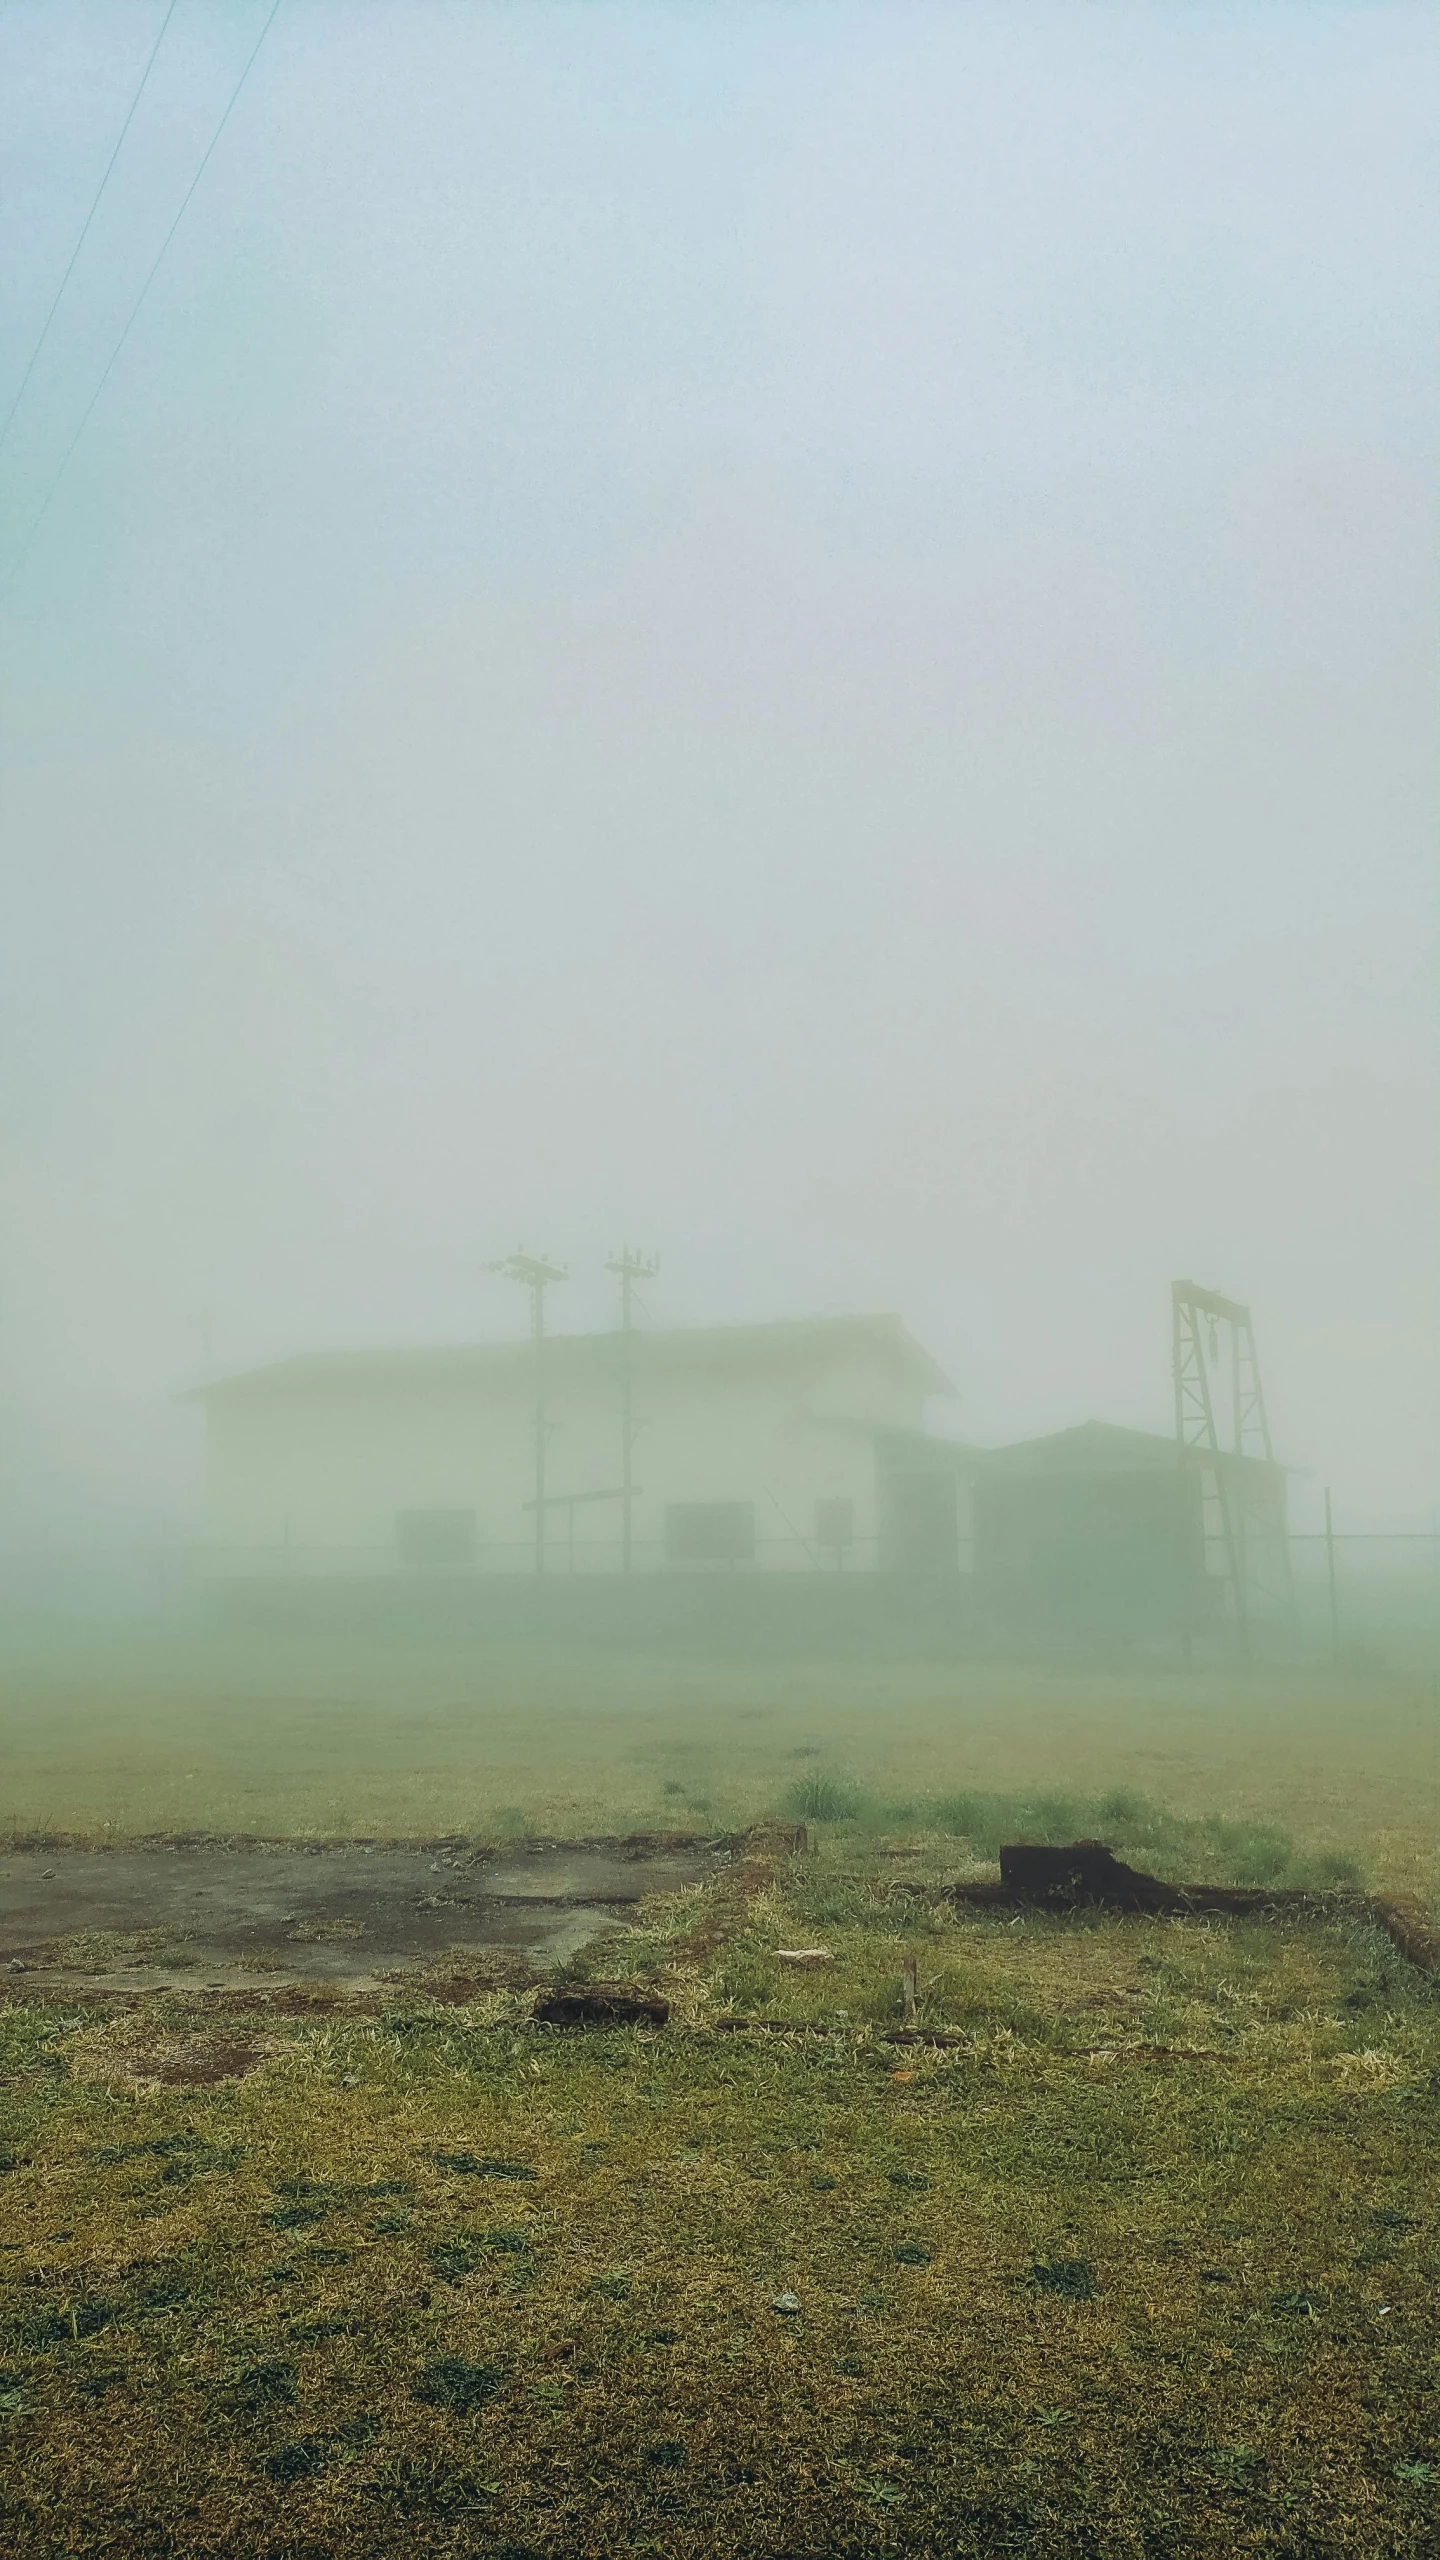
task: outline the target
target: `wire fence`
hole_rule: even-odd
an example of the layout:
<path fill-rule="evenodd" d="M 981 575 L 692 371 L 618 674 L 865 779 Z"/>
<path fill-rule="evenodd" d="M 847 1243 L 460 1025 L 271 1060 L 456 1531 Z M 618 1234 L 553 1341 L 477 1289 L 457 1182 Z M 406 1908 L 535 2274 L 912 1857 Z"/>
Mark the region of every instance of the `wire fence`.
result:
<path fill-rule="evenodd" d="M 11 1629 L 46 1621 L 120 1619 L 161 1621 L 202 1614 L 218 1592 L 283 1584 L 393 1583 L 415 1591 L 535 1577 L 533 1540 L 485 1541 L 463 1564 L 406 1567 L 390 1542 L 322 1546 L 284 1540 L 242 1546 L 159 1538 L 131 1543 L 0 1547 L 0 1612 Z M 1289 1590 L 1272 1594 L 1265 1614 L 1278 1624 L 1287 1615 L 1304 1644 L 1364 1644 L 1391 1635 L 1440 1634 L 1440 1532 L 1317 1531 L 1288 1535 Z M 633 1562 L 637 1579 L 874 1576 L 885 1560 L 875 1537 L 857 1537 L 831 1549 L 795 1534 L 756 1535 L 753 1554 L 743 1558 L 674 1559 L 662 1540 L 635 1540 Z M 546 1573 L 556 1580 L 618 1576 L 623 1556 L 617 1537 L 559 1533 L 547 1545 Z M 981 1596 L 968 1548 L 961 1545 L 956 1580 Z M 1212 1579 L 1223 1575 L 1223 1554 L 1208 1557 Z"/>
<path fill-rule="evenodd" d="M 1301 1634 L 1342 1643 L 1382 1634 L 1385 1630 L 1422 1632 L 1440 1627 L 1440 1534 L 1429 1532 L 1321 1532 L 1291 1533 L 1288 1540 L 1296 1617 Z"/>

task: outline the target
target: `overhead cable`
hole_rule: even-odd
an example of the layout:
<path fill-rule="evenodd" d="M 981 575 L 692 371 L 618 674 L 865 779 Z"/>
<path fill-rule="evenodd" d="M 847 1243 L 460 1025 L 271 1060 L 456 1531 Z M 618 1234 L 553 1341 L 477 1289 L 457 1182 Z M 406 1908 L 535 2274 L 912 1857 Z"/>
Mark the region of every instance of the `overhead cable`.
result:
<path fill-rule="evenodd" d="M 168 7 L 118 137 L 47 315 L 0 431 L 0 449 L 4 443 L 47 339 L 49 331 L 85 242 L 145 89 L 178 0 L 169 0 Z"/>
<path fill-rule="evenodd" d="M 255 42 L 122 329 L 12 566 L 6 584 L 6 592 L 22 569 L 86 427 L 133 328 L 167 252 L 216 147 L 283 1 L 274 0 Z"/>

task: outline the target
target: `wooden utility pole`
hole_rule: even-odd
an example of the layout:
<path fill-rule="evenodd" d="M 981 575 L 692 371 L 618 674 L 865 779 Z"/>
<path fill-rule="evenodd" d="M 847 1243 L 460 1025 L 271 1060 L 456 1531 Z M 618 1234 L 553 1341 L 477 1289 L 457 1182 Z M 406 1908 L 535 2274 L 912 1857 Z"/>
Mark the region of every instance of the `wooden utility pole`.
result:
<path fill-rule="evenodd" d="M 635 1281 L 655 1277 L 661 1268 L 658 1256 L 644 1257 L 625 1245 L 605 1265 L 607 1271 L 620 1279 L 622 1303 L 621 1426 L 622 1450 L 622 1571 L 628 1575 L 633 1569 L 633 1453 L 636 1430 L 633 1417 L 632 1294 Z"/>
<path fill-rule="evenodd" d="M 567 1268 L 549 1263 L 543 1257 L 528 1255 L 522 1247 L 517 1253 L 490 1266 L 492 1270 L 528 1288 L 531 1297 L 534 1356 L 534 1569 L 538 1578 L 544 1576 L 548 1508 L 545 1491 L 546 1447 L 544 1296 L 548 1286 L 569 1276 Z"/>
<path fill-rule="evenodd" d="M 1331 1493 L 1327 1486 L 1324 1495 L 1324 1511 L 1330 1634 L 1332 1656 L 1338 1656 L 1338 1598 Z"/>

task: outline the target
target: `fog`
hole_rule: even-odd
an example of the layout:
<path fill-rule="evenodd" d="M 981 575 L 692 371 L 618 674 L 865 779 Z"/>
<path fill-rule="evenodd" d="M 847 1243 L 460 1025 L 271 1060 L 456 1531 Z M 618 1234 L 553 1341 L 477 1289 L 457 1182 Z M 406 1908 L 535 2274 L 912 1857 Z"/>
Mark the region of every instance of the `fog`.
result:
<path fill-rule="evenodd" d="M 614 1322 L 605 1258 L 625 1236 L 663 1256 L 644 1313 L 657 1326 L 895 1310 L 961 1390 L 939 1427 L 994 1444 L 1085 1420 L 1170 1428 L 1168 1283 L 1183 1274 L 1252 1305 L 1277 1444 L 1305 1527 L 1327 1483 L 1348 1527 L 1429 1528 L 1434 1522 L 1433 845 L 1436 778 L 1436 16 L 1421 6 L 672 6 L 368 7 L 285 0 L 58 487 L 54 477 L 266 14 L 261 0 L 179 10 L 4 446 L 5 1532 L 11 1545 L 192 1532 L 199 1510 L 197 1379 L 297 1352 L 519 1336 L 524 1300 L 489 1267 L 522 1242 L 569 1262 L 556 1328 Z M 0 26 L 5 218 L 0 393 L 18 386 L 160 24 L 159 6 L 13 0 Z"/>
<path fill-rule="evenodd" d="M 428 2555 L 1174 2554 L 1419 2553 L 1434 2492 L 1435 2110 L 1440 2084 L 1440 1494 L 1434 1361 L 1440 14 L 1416 0 L 9 0 L 0 7 L 0 2292 L 5 2514 L 16 2553 L 396 2560 Z"/>

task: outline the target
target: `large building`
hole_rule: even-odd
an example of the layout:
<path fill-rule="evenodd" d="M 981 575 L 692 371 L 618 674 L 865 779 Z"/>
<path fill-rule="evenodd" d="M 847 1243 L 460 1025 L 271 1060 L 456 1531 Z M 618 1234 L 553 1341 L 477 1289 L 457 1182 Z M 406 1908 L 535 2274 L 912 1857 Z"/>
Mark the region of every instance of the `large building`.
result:
<path fill-rule="evenodd" d="M 367 1587 L 435 1605 L 443 1589 L 495 1612 L 502 1584 L 543 1576 L 613 1614 L 599 1583 L 625 1575 L 644 1624 L 708 1623 L 722 1610 L 756 1628 L 780 1622 L 865 1629 L 867 1608 L 914 1622 L 922 1604 L 968 1641 L 1166 1640 L 1286 1618 L 1290 1604 L 1283 1468 L 1097 1422 L 986 1452 L 926 1430 L 928 1408 L 956 1391 L 895 1315 L 551 1338 L 538 1360 L 532 1343 L 305 1355 L 222 1379 L 199 1391 L 207 1422 L 207 1556 L 211 1577 L 240 1597 Z M 796 1578 L 848 1576 L 849 1599 L 815 1589 L 812 1613 Z"/>
<path fill-rule="evenodd" d="M 924 1432 L 927 1401 L 955 1393 L 942 1371 L 893 1315 L 550 1338 L 540 1373 L 531 1344 L 341 1353 L 297 1357 L 218 1381 L 199 1392 L 207 1420 L 207 1550 L 217 1577 L 417 1577 L 531 1574 L 540 1556 L 549 1574 L 619 1573 L 626 1565 L 646 1574 L 827 1571 L 958 1574 L 970 1561 L 965 1452 Z M 544 1500 L 537 1540 L 537 1423 L 543 1449 Z M 628 1410 L 631 1493 L 625 1499 Z"/>

